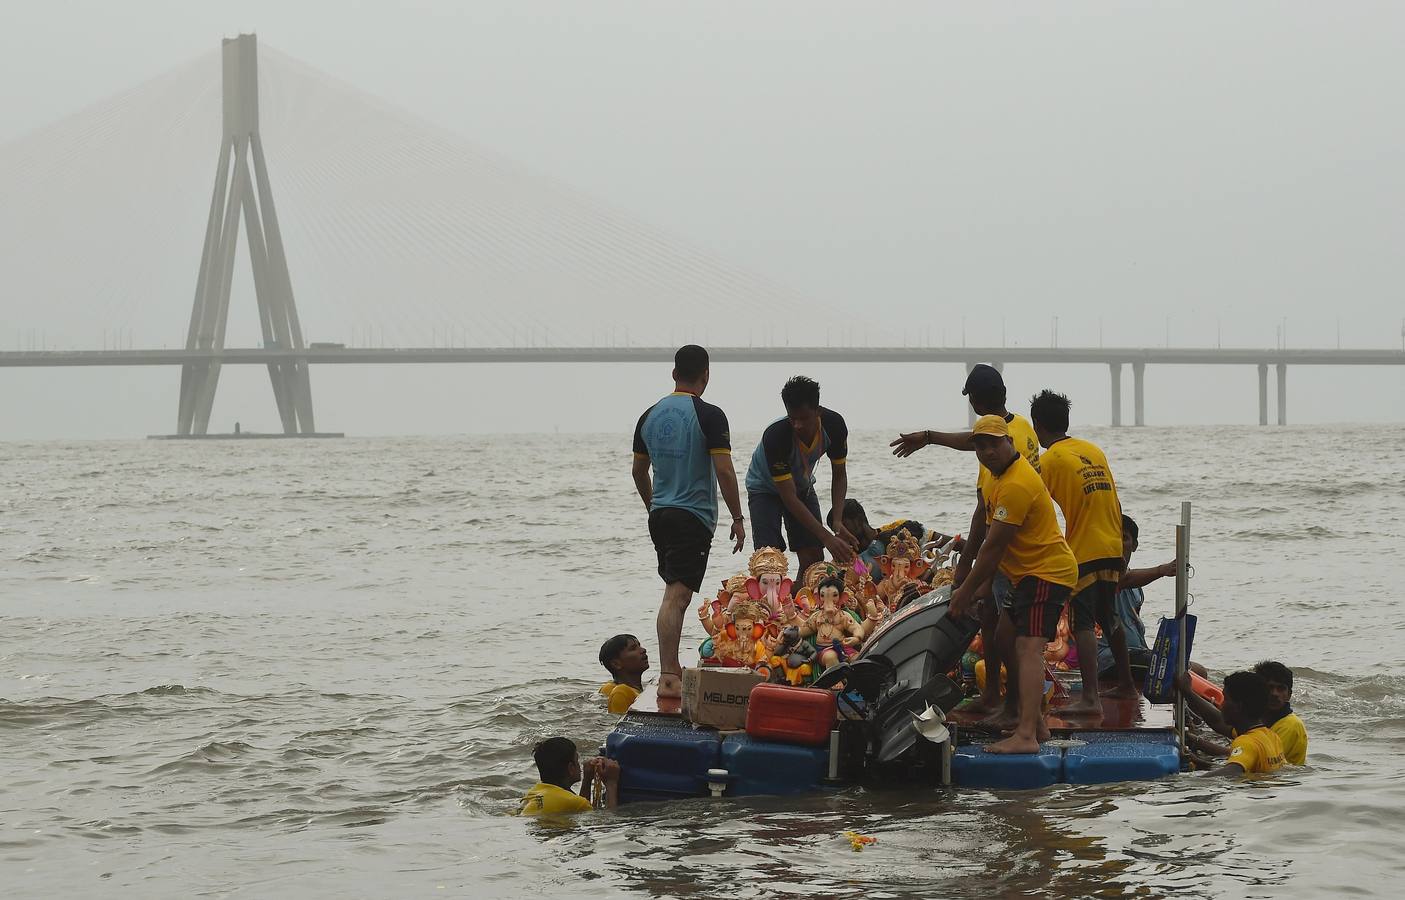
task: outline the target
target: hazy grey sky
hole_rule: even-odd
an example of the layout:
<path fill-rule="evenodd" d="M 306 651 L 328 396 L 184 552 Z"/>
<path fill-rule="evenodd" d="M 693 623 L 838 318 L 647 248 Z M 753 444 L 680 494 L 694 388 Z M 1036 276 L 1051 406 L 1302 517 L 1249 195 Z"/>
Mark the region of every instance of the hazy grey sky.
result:
<path fill-rule="evenodd" d="M 1271 345 L 1285 316 L 1290 347 L 1335 345 L 1360 346 L 1401 346 L 1405 229 L 1405 8 L 1390 3 L 1063 4 L 611 3 L 426 3 L 287 3 L 89 2 L 23 6 L 0 36 L 0 142 L 9 142 L 218 47 L 220 36 L 256 29 L 262 42 L 521 165 L 600 198 L 715 255 L 869 322 L 958 343 L 963 315 L 969 343 L 1010 343 L 1047 344 L 1053 314 L 1063 343 L 1111 344 Z M 356 433 L 629 429 L 637 409 L 666 387 L 666 370 L 463 368 L 313 370 L 320 426 Z M 131 436 L 173 427 L 177 377 L 175 370 L 0 370 L 0 437 Z M 827 400 L 860 427 L 960 421 L 958 367 L 815 367 Z M 141 311 L 183 333 L 195 277 L 203 222 L 218 135 L 188 168 L 162 168 L 189 198 L 180 227 L 153 244 Z M 1289 370 L 1291 421 L 1405 419 L 1405 370 Z M 1151 369 L 1147 411 L 1151 422 L 1253 421 L 1257 410 L 1253 369 Z M 740 430 L 755 430 L 773 411 L 783 369 L 754 366 L 716 372 L 713 391 Z M 1011 367 L 1008 380 L 1018 396 L 1048 385 L 1069 391 L 1082 421 L 1107 421 L 1107 374 L 1102 367 Z M 266 375 L 226 369 L 214 422 L 276 427 Z M 8 349 L 44 311 L 34 305 L 43 284 L 6 284 L 0 295 L 0 345 Z M 330 305 L 318 306 L 317 265 L 290 260 L 308 331 L 334 339 L 350 337 Z M 109 197 L 55 198 L 66 223 Z M 0 273 L 17 266 L 17 239 L 0 248 Z M 0 172 L 0 202 L 23 174 Z M 592 399 L 562 403 L 559 384 Z M 300 211 L 281 199 L 280 215 L 296 223 Z M 105 314 L 95 300 L 92 347 Z M 86 274 L 101 294 L 102 268 Z M 283 192 L 297 197 L 300 169 Z"/>

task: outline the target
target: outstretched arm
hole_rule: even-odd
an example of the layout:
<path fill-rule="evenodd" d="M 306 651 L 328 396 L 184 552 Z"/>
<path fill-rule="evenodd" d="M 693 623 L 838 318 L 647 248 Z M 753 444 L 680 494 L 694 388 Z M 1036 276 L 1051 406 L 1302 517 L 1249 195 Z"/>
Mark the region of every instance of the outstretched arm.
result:
<path fill-rule="evenodd" d="M 900 434 L 898 438 L 890 443 L 893 455 L 900 457 L 906 457 L 929 445 L 938 445 L 961 451 L 972 451 L 971 432 L 945 432 L 925 430 L 924 431 Z"/>
<path fill-rule="evenodd" d="M 1152 568 L 1128 570 L 1119 581 L 1118 590 L 1124 590 L 1143 587 L 1161 578 L 1176 576 L 1176 562 L 1172 561 Z"/>
<path fill-rule="evenodd" d="M 1201 718 L 1216 732 L 1226 737 L 1232 737 L 1232 728 L 1226 723 L 1220 710 L 1212 703 L 1194 692 L 1191 683 L 1189 673 L 1183 673 L 1176 682 L 1176 686 L 1190 709 Z"/>

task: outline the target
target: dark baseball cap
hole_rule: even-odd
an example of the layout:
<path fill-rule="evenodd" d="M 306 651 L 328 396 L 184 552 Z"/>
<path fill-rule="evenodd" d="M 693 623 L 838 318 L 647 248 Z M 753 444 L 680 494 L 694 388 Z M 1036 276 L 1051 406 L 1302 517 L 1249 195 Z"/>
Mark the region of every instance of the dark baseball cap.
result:
<path fill-rule="evenodd" d="M 962 391 L 962 395 L 968 395 L 974 392 L 983 392 L 995 389 L 1001 389 L 1005 388 L 1002 376 L 998 370 L 988 364 L 977 364 L 970 370 Z"/>

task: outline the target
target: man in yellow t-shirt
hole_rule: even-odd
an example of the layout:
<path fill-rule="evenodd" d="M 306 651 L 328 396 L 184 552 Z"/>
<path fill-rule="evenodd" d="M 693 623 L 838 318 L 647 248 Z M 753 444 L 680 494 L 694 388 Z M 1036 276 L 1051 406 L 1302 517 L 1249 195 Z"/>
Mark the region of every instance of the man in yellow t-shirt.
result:
<path fill-rule="evenodd" d="M 607 808 L 616 808 L 618 801 L 619 766 L 615 761 L 602 758 L 588 760 L 583 769 L 575 743 L 564 737 L 552 737 L 538 743 L 534 748 L 533 754 L 541 780 L 527 791 L 520 804 L 518 815 L 539 816 L 558 816 L 593 810 L 589 797 L 596 778 L 604 785 Z M 579 795 L 570 789 L 585 776 Z"/>
<path fill-rule="evenodd" d="M 952 593 L 950 614 L 958 618 L 969 610 L 983 587 L 999 570 L 1013 586 L 1009 605 L 1001 612 L 1002 626 L 1015 634 L 1014 651 L 1007 664 L 1012 669 L 1009 680 L 1017 695 L 1019 717 L 1012 736 L 987 746 L 988 753 L 1035 753 L 1049 734 L 1041 714 L 1044 645 L 1054 637 L 1063 606 L 1077 581 L 1078 566 L 1057 522 L 1052 499 L 1033 467 L 1015 448 L 1009 436 L 1008 423 L 999 414 L 979 418 L 971 431 L 977 457 L 990 474 L 987 490 L 981 492 L 986 512 L 969 538 L 966 555 L 976 559 Z M 1000 680 L 994 675 L 987 682 Z"/>
<path fill-rule="evenodd" d="M 1265 680 L 1254 672 L 1236 672 L 1227 677 L 1224 684 L 1224 700 L 1219 710 L 1234 735 L 1226 764 L 1209 772 L 1218 775 L 1264 774 L 1278 770 L 1284 763 L 1282 745 L 1277 735 L 1262 724 L 1267 709 L 1269 692 Z"/>
<path fill-rule="evenodd" d="M 1006 409 L 1007 390 L 1000 371 L 990 365 L 978 364 L 970 368 L 962 392 L 976 416 L 997 415 L 1006 422 L 1009 439 L 1014 447 L 1037 472 L 1041 466 L 1037 437 L 1029 420 Z M 998 672 L 1003 662 L 1014 654 L 1014 634 L 1005 627 L 1000 611 L 1009 604 L 1012 586 L 1003 574 L 997 571 L 988 587 L 980 586 L 983 655 L 987 672 Z M 901 458 L 909 456 L 925 446 L 935 445 L 963 451 L 974 451 L 973 432 L 946 432 L 925 430 L 902 434 L 890 444 L 893 454 Z M 986 679 L 979 699 L 963 705 L 963 710 L 970 712 L 994 711 L 1001 707 L 1000 680 Z M 978 465 L 977 499 L 969 534 L 983 528 L 986 517 L 984 496 L 989 490 L 990 471 Z M 1012 691 L 1005 696 L 1002 710 L 987 721 L 992 724 L 1007 724 L 1017 718 L 1016 700 Z M 959 582 L 969 569 L 972 552 L 964 552 L 956 573 Z"/>
<path fill-rule="evenodd" d="M 1293 671 L 1283 664 L 1275 661 L 1263 661 L 1254 666 L 1254 672 L 1265 679 L 1269 695 L 1264 723 L 1280 738 L 1285 761 L 1292 765 L 1306 765 L 1308 738 L 1304 723 L 1294 712 L 1290 704 L 1293 687 Z"/>
<path fill-rule="evenodd" d="M 1066 538 L 1078 562 L 1079 578 L 1072 597 L 1071 620 L 1083 680 L 1079 699 L 1061 710 L 1068 715 L 1101 713 L 1098 685 L 1098 645 L 1093 623 L 1100 625 L 1112 651 L 1118 684 L 1109 696 L 1132 699 L 1140 695 L 1131 672 L 1126 637 L 1114 609 L 1117 590 L 1125 565 L 1123 554 L 1122 513 L 1113 476 L 1104 452 L 1090 441 L 1068 436 L 1070 402 L 1067 397 L 1046 389 L 1032 399 L 1030 408 L 1032 424 L 1042 448 L 1040 475 L 1054 501 L 1062 509 L 1066 524 Z"/>
<path fill-rule="evenodd" d="M 617 714 L 628 712 L 635 700 L 642 692 L 642 675 L 649 667 L 648 653 L 635 636 L 627 634 L 618 634 L 603 643 L 599 652 L 599 660 L 611 675 L 611 680 L 599 687 L 599 693 L 607 697 L 609 712 Z"/>

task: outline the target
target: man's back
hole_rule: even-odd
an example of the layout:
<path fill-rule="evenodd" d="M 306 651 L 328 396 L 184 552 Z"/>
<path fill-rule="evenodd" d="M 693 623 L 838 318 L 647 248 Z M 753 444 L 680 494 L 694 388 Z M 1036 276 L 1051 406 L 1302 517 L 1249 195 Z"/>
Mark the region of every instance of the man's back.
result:
<path fill-rule="evenodd" d="M 1284 764 L 1283 746 L 1277 734 L 1265 726 L 1260 725 L 1234 738 L 1230 750 L 1228 762 L 1240 766 L 1246 774 L 1256 774 L 1274 772 Z"/>
<path fill-rule="evenodd" d="M 1040 475 L 1053 499 L 1062 510 L 1067 524 L 1067 541 L 1081 567 L 1096 562 L 1106 562 L 1106 568 L 1122 569 L 1122 514 L 1114 480 L 1105 456 L 1099 447 L 1083 439 L 1067 437 L 1054 442 L 1041 457 Z"/>
<path fill-rule="evenodd" d="M 589 800 L 574 792 L 553 784 L 538 782 L 523 797 L 517 814 L 525 816 L 570 814 L 590 811 L 592 807 Z"/>
<path fill-rule="evenodd" d="M 716 484 L 712 454 L 730 454 L 730 438 L 727 420 L 721 409 L 690 393 L 674 392 L 650 407 L 638 420 L 634 437 L 634 454 L 648 457 L 654 474 L 651 509 L 676 508 L 687 510 L 697 516 L 710 530 L 716 527 L 717 515 Z"/>

